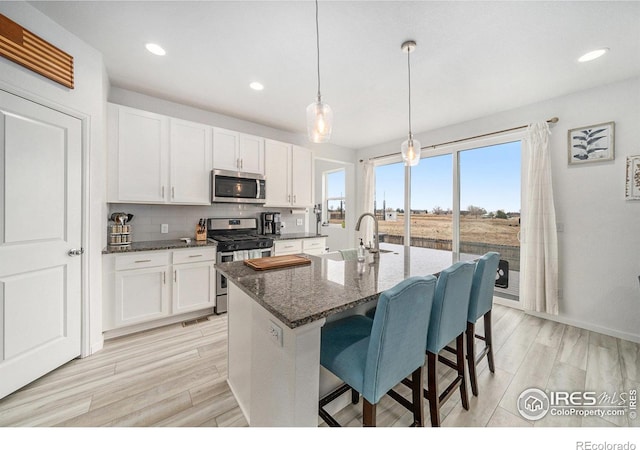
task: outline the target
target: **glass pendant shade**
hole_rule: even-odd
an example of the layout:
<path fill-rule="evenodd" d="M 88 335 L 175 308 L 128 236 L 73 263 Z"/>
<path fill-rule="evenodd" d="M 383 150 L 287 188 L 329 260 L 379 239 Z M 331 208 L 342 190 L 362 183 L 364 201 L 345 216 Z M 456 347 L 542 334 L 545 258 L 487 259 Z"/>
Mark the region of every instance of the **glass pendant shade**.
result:
<path fill-rule="evenodd" d="M 414 166 L 419 164 L 421 153 L 421 146 L 418 140 L 414 139 L 412 135 L 409 135 L 408 139 L 404 141 L 401 145 L 401 150 L 402 158 L 406 166 Z"/>
<path fill-rule="evenodd" d="M 327 104 L 322 102 L 319 97 L 315 102 L 311 103 L 307 108 L 306 112 L 307 120 L 307 128 L 309 140 L 315 143 L 322 143 L 327 142 L 330 140 L 332 128 L 333 114 L 331 107 Z"/>

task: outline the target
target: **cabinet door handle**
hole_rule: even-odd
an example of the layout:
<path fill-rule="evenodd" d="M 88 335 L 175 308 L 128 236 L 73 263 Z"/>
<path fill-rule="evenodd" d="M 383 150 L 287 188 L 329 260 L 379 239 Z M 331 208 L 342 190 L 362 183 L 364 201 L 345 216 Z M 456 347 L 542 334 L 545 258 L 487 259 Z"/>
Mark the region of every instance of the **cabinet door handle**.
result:
<path fill-rule="evenodd" d="M 197 254 L 199 255 L 190 255 L 189 258 L 193 258 L 200 257 L 204 256 L 201 254 Z"/>
<path fill-rule="evenodd" d="M 135 263 L 140 263 L 151 262 L 151 259 L 147 259 L 143 260 L 136 260 Z"/>
<path fill-rule="evenodd" d="M 288 195 L 287 197 L 287 201 L 290 202 L 291 200 L 291 195 Z"/>
<path fill-rule="evenodd" d="M 240 161 L 240 168 L 243 169 L 243 158 L 241 158 Z"/>
<path fill-rule="evenodd" d="M 240 168 L 240 160 L 241 159 L 237 158 L 236 163 L 236 167 L 239 168 Z"/>
<path fill-rule="evenodd" d="M 172 194 L 170 195 L 172 195 L 172 199 L 176 198 L 175 197 L 175 188 L 173 185 L 171 189 Z"/>
<path fill-rule="evenodd" d="M 293 202 L 296 203 L 296 195 L 294 195 L 293 198 Z"/>
<path fill-rule="evenodd" d="M 174 270 L 174 282 L 177 282 L 177 270 Z"/>
<path fill-rule="evenodd" d="M 166 284 L 166 272 L 163 272 L 163 284 Z"/>
<path fill-rule="evenodd" d="M 161 188 L 161 198 L 163 198 L 164 200 L 165 196 L 165 188 L 163 185 Z"/>

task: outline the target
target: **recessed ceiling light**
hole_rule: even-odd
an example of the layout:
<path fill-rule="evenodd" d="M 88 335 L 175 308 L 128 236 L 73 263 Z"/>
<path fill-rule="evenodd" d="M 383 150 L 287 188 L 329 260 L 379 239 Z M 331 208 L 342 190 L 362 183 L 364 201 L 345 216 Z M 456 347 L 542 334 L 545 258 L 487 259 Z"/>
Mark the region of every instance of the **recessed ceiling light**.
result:
<path fill-rule="evenodd" d="M 260 91 L 264 89 L 264 86 L 260 83 L 256 81 L 253 82 L 249 84 L 250 88 L 257 91 Z"/>
<path fill-rule="evenodd" d="M 147 43 L 145 47 L 150 52 L 156 55 L 161 56 L 165 55 L 166 51 L 160 46 L 156 44 L 152 43 Z"/>
<path fill-rule="evenodd" d="M 602 48 L 592 51 L 591 51 L 581 56 L 578 60 L 580 62 L 586 62 L 591 61 L 600 57 L 604 55 L 610 49 L 606 48 Z"/>

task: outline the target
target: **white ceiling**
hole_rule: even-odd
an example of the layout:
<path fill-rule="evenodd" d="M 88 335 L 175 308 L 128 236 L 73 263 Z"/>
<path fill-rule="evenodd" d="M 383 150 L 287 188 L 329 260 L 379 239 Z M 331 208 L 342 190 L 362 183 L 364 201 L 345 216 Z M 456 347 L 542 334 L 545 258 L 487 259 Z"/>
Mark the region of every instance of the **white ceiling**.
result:
<path fill-rule="evenodd" d="M 335 110 L 332 143 L 355 149 L 404 137 L 408 127 L 407 57 L 399 48 L 407 38 L 417 41 L 417 50 L 411 54 L 413 132 L 422 132 L 577 91 L 640 75 L 640 2 L 596 1 L 581 2 L 459 1 L 319 1 L 321 76 L 322 97 Z M 178 1 L 36 1 L 30 3 L 103 54 L 111 85 L 294 132 L 305 133 L 305 108 L 316 96 L 315 6 L 313 1 Z M 580 65 L 576 59 L 586 51 L 605 46 L 612 50 L 601 59 Z M 143 44 L 152 41 L 165 47 L 167 55 L 159 58 L 147 52 Z M 265 89 L 259 93 L 247 87 L 254 79 L 264 83 Z"/>

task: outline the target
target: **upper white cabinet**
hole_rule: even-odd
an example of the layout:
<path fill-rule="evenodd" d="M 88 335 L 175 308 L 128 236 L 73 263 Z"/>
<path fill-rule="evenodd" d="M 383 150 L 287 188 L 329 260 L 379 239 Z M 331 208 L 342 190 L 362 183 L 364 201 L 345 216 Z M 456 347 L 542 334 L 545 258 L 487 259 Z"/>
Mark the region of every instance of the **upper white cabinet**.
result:
<path fill-rule="evenodd" d="M 310 207 L 313 203 L 312 193 L 313 173 L 313 160 L 311 151 L 302 147 L 271 140 L 265 140 L 265 147 L 266 207 Z"/>
<path fill-rule="evenodd" d="M 165 203 L 166 199 L 168 156 L 168 118 L 164 116 L 117 105 L 108 104 L 108 164 L 109 168 L 108 177 L 108 201 L 113 202 Z"/>
<path fill-rule="evenodd" d="M 170 183 L 171 187 L 170 198 L 171 203 L 194 204 L 210 204 L 210 173 L 212 165 L 212 127 L 201 124 L 171 118 L 170 123 Z"/>
<path fill-rule="evenodd" d="M 260 137 L 218 128 L 214 128 L 213 135 L 213 168 L 215 169 L 264 174 L 265 172 L 265 162 L 264 139 Z"/>
<path fill-rule="evenodd" d="M 291 173 L 292 181 L 292 206 L 308 207 L 313 205 L 313 193 L 312 189 L 313 183 L 313 156 L 311 151 L 300 146 L 292 145 L 292 169 Z"/>
<path fill-rule="evenodd" d="M 210 204 L 209 182 L 212 165 L 212 127 L 118 105 L 108 104 L 108 202 L 196 204 Z"/>

